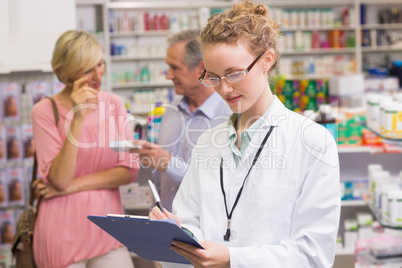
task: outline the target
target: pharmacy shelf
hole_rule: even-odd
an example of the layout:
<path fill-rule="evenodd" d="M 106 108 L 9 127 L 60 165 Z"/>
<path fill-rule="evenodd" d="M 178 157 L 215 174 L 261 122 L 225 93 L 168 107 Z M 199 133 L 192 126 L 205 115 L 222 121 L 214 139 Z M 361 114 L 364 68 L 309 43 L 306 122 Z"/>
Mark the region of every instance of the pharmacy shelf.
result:
<path fill-rule="evenodd" d="M 379 47 L 363 47 L 361 48 L 362 52 L 367 53 L 384 52 L 395 52 L 402 51 L 402 47 L 383 46 L 382 46 L 377 46 Z"/>
<path fill-rule="evenodd" d="M 97 5 L 101 5 L 105 4 L 105 0 L 79 0 L 81 1 L 76 1 L 76 5 L 79 6 Z"/>
<path fill-rule="evenodd" d="M 402 23 L 395 23 L 393 24 L 371 24 L 361 25 L 361 27 L 364 31 L 365 28 L 366 30 L 373 29 L 377 29 L 381 30 L 381 29 L 385 30 L 390 29 L 402 29 Z"/>
<path fill-rule="evenodd" d="M 400 5 L 401 3 L 401 1 L 399 0 L 360 0 L 360 4 L 364 4 L 377 5 Z"/>
<path fill-rule="evenodd" d="M 173 83 L 168 81 L 164 81 L 160 82 L 147 82 L 149 83 L 141 82 L 132 83 L 118 84 L 114 84 L 112 85 L 113 89 L 132 89 L 147 88 L 166 87 L 172 87 L 173 85 Z"/>
<path fill-rule="evenodd" d="M 319 7 L 336 6 L 350 5 L 354 5 L 355 1 L 351 0 L 341 0 L 335 1 L 331 0 L 327 1 L 317 0 L 297 1 L 291 0 L 272 0 L 268 1 L 266 0 L 262 2 L 265 2 L 271 6 L 277 7 L 298 8 L 314 7 L 315 8 Z"/>
<path fill-rule="evenodd" d="M 364 200 L 343 200 L 345 201 L 341 201 L 341 206 L 344 207 L 352 207 L 365 206 L 363 207 L 367 206 L 367 204 Z"/>
<path fill-rule="evenodd" d="M 362 126 L 366 128 L 382 139 L 383 143 L 386 143 L 394 146 L 401 147 L 402 147 L 402 138 L 395 139 L 386 137 L 381 134 L 375 130 L 371 128 L 364 122 L 363 124 L 362 122 Z"/>
<path fill-rule="evenodd" d="M 398 230 L 402 230 L 402 222 L 401 225 L 395 225 L 387 223 L 385 223 L 382 219 L 381 213 L 376 208 L 369 204 L 368 205 L 368 206 L 371 211 L 377 220 L 380 224 L 381 225 L 386 228 L 394 229 Z"/>
<path fill-rule="evenodd" d="M 170 9 L 177 10 L 181 9 L 186 10 L 193 8 L 203 8 L 201 7 L 217 8 L 228 7 L 232 5 L 232 2 L 228 1 L 188 1 L 185 5 L 180 1 L 153 2 L 152 1 L 144 2 L 146 1 L 140 2 L 136 2 L 111 2 L 107 4 L 107 8 L 112 9 L 141 9 L 148 10 L 152 9 L 163 10 Z"/>
<path fill-rule="evenodd" d="M 111 38 L 126 37 L 141 37 L 160 36 L 166 36 L 172 33 L 170 30 L 149 30 L 151 31 L 135 32 L 137 31 L 118 32 L 113 32 L 109 33 Z"/>
<path fill-rule="evenodd" d="M 341 249 L 336 249 L 336 255 L 354 255 L 354 248 L 343 248 Z"/>
<path fill-rule="evenodd" d="M 328 79 L 334 77 L 336 76 L 332 74 L 330 75 L 326 75 L 312 74 L 294 75 L 281 74 L 281 76 L 288 80 L 292 80 L 311 79 Z"/>
<path fill-rule="evenodd" d="M 319 49 L 303 50 L 283 51 L 279 53 L 283 56 L 296 55 L 305 55 L 324 54 L 340 54 L 355 53 L 357 49 L 353 48 L 321 48 Z"/>
<path fill-rule="evenodd" d="M 350 146 L 348 147 L 338 147 L 338 153 L 372 153 L 370 154 L 379 153 L 383 153 L 385 148 L 381 147 L 361 146 L 358 146 L 354 147 Z"/>
<path fill-rule="evenodd" d="M 0 64 L 0 74 L 8 74 L 14 72 L 36 72 L 34 71 L 40 72 L 44 72 L 49 73 L 47 72 L 52 72 L 52 68 L 50 64 L 51 63 L 33 63 L 35 64 L 23 65 L 9 65 L 5 66 Z"/>
<path fill-rule="evenodd" d="M 113 62 L 130 61 L 153 60 L 165 60 L 165 56 L 126 56 L 122 55 L 124 56 L 111 56 L 111 61 Z"/>
<path fill-rule="evenodd" d="M 343 30 L 347 31 L 350 30 L 355 30 L 355 27 L 351 26 L 319 26 L 315 27 L 309 26 L 285 26 L 279 29 L 282 31 L 297 31 L 301 30 L 302 31 L 324 31 L 339 30 Z"/>

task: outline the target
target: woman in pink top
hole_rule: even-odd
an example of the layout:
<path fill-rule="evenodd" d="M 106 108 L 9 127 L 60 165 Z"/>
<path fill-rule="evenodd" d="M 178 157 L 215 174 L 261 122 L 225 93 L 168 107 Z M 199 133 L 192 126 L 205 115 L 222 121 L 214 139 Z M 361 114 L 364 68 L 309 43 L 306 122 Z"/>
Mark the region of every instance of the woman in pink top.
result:
<path fill-rule="evenodd" d="M 35 185 L 43 197 L 35 227 L 34 244 L 34 255 L 36 263 L 40 268 L 77 267 L 133 267 L 128 250 L 108 234 L 87 219 L 87 215 L 105 215 L 109 213 L 123 213 L 118 188 L 135 180 L 139 169 L 139 161 L 135 154 L 117 153 L 108 147 L 110 141 L 133 139 L 133 132 L 125 121 L 127 112 L 121 99 L 115 94 L 100 91 L 101 78 L 105 70 L 101 44 L 91 35 L 82 31 L 67 31 L 59 38 L 53 51 L 52 66 L 54 73 L 66 86 L 60 93 L 54 96 L 60 119 L 56 128 L 51 102 L 45 99 L 36 104 L 32 111 L 32 118 L 40 176 L 44 179 Z"/>

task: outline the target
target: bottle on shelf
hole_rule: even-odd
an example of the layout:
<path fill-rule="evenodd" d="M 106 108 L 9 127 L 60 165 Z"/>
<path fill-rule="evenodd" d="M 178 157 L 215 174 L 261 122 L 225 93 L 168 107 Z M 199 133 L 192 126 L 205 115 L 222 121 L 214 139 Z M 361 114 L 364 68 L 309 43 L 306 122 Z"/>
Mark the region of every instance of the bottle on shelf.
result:
<path fill-rule="evenodd" d="M 150 16 L 148 12 L 145 12 L 144 17 L 144 27 L 145 31 L 149 31 L 150 29 Z"/>
<path fill-rule="evenodd" d="M 162 117 L 165 111 L 165 107 L 162 106 L 162 102 L 158 102 L 154 105 L 157 106 L 149 113 L 148 118 L 148 141 L 154 143 L 156 143 L 158 138 Z"/>

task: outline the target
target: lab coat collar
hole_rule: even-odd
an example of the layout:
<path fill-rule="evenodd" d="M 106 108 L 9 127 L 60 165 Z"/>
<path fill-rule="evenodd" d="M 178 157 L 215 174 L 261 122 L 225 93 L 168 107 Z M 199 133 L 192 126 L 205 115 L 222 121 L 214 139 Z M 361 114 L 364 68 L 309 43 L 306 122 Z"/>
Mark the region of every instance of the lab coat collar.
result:
<path fill-rule="evenodd" d="M 238 169 L 235 166 L 233 154 L 228 145 L 219 149 L 222 158 L 229 161 L 225 161 L 223 165 L 224 169 L 229 169 L 230 173 L 237 176 L 244 177 L 247 173 L 250 167 L 251 167 L 252 161 L 259 147 L 271 126 L 275 127 L 263 150 L 267 150 L 273 135 L 275 135 L 276 128 L 280 127 L 280 123 L 283 122 L 287 115 L 288 110 L 287 109 L 278 98 L 274 94 L 274 99 L 271 105 L 272 105 L 271 110 L 265 120 L 260 127 L 261 131 L 257 131 L 254 135 L 243 156 Z M 218 141 L 220 145 L 221 144 L 228 143 L 228 135 L 229 131 L 225 131 L 220 133 Z M 225 128 L 229 128 L 229 123 L 225 123 Z"/>

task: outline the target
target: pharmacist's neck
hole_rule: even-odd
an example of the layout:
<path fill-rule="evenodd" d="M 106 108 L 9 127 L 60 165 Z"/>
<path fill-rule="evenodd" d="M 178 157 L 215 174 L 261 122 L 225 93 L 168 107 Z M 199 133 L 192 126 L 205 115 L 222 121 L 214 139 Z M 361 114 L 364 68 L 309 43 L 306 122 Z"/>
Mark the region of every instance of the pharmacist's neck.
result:
<path fill-rule="evenodd" d="M 206 101 L 211 95 L 214 91 L 213 89 L 210 91 L 204 92 L 200 92 L 196 95 L 192 96 L 187 96 L 189 101 L 189 109 L 191 113 L 192 113 Z"/>
<path fill-rule="evenodd" d="M 241 133 L 245 131 L 247 129 L 265 113 L 273 102 L 274 98 L 272 94 L 269 89 L 266 91 L 261 95 L 256 103 L 246 111 L 242 113 L 241 118 L 242 119 L 237 121 L 239 122 L 236 122 L 236 129 Z"/>

